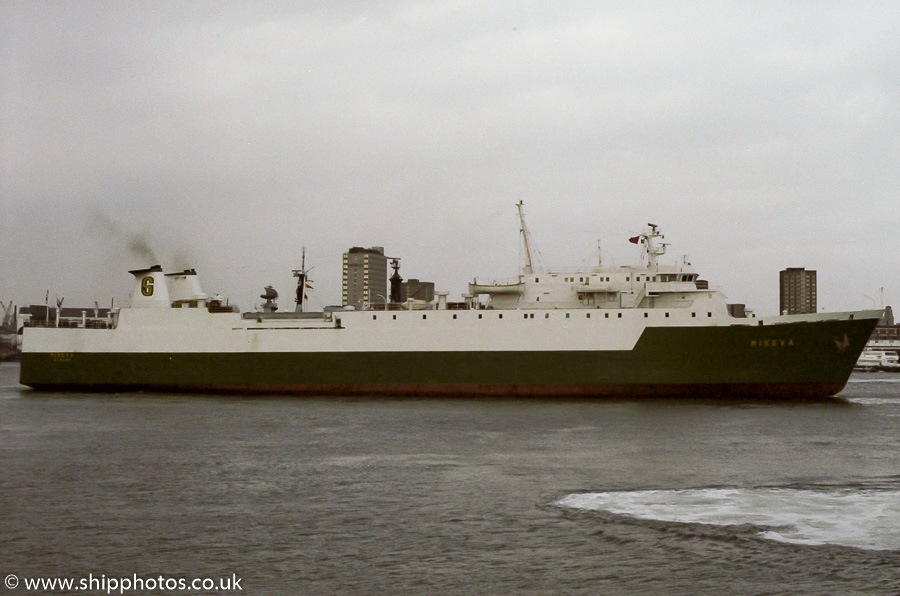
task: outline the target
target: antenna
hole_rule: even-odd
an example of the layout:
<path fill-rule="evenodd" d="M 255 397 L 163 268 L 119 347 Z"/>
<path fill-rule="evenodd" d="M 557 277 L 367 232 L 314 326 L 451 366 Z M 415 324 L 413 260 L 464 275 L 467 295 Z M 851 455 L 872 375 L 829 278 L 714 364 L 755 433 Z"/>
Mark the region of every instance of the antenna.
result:
<path fill-rule="evenodd" d="M 307 288 L 312 289 L 312 286 L 309 285 L 308 273 L 310 270 L 305 269 L 305 246 L 302 246 L 301 268 L 299 269 L 292 270 L 293 275 L 298 279 L 295 300 L 296 303 L 295 312 L 302 312 L 304 299 L 306 299 L 305 291 Z"/>

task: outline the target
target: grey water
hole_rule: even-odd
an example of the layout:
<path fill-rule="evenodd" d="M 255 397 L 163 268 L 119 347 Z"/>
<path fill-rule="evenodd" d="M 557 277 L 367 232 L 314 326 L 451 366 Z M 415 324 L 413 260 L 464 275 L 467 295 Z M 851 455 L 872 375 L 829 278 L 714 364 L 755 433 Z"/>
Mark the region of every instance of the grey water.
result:
<path fill-rule="evenodd" d="M 630 401 L 417 399 L 253 398 L 215 395 L 38 393 L 18 385 L 18 364 L 0 364 L 0 576 L 16 575 L 20 585 L 7 593 L 25 593 L 23 578 L 94 577 L 240 578 L 241 591 L 252 594 L 883 594 L 900 593 L 900 375 L 856 374 L 838 399 L 814 403 L 770 403 L 645 400 Z"/>

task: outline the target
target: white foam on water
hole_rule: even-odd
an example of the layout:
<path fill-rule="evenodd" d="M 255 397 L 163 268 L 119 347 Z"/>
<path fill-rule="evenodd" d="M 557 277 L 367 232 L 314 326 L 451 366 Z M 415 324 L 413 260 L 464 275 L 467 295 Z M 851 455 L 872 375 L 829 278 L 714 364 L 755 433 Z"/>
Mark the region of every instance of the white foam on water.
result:
<path fill-rule="evenodd" d="M 874 550 L 900 549 L 900 490 L 814 490 L 779 488 L 756 489 L 708 489 L 632 491 L 571 494 L 555 502 L 559 506 L 576 509 L 602 511 L 648 520 L 728 526 L 751 524 L 766 528 L 759 537 L 789 543 L 813 545 L 834 544 Z"/>
<path fill-rule="evenodd" d="M 854 398 L 846 398 L 847 402 L 863 405 L 869 405 L 873 406 L 884 405 L 900 405 L 900 397 L 882 398 L 884 397 L 856 397 Z"/>

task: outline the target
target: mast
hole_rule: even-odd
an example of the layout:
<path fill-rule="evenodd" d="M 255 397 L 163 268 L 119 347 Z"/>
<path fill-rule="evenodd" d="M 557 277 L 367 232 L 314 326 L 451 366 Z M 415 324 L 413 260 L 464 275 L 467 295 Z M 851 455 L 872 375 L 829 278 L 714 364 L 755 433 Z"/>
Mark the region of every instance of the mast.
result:
<path fill-rule="evenodd" d="M 528 274 L 533 273 L 533 262 L 530 243 L 530 234 L 527 228 L 525 221 L 523 209 L 523 201 L 520 201 L 516 204 L 520 221 L 520 230 L 523 240 L 525 252 L 526 263 L 523 269 L 523 273 Z"/>
<path fill-rule="evenodd" d="M 295 312 L 303 312 L 303 303 L 305 296 L 305 292 L 307 281 L 307 271 L 305 268 L 305 245 L 302 248 L 302 253 L 301 268 L 298 270 L 293 270 L 293 274 L 298 280 L 295 301 L 296 303 Z"/>
<path fill-rule="evenodd" d="M 390 265 L 393 269 L 393 275 L 389 278 L 390 286 L 389 298 L 391 303 L 400 303 L 402 298 L 402 283 L 403 279 L 399 273 L 399 258 L 395 258 L 391 260 Z"/>
<path fill-rule="evenodd" d="M 647 266 L 649 270 L 657 270 L 657 258 L 665 254 L 668 243 L 656 242 L 657 239 L 663 239 L 664 237 L 657 229 L 659 226 L 655 224 L 649 223 L 650 231 L 639 235 L 643 240 L 648 261 Z"/>

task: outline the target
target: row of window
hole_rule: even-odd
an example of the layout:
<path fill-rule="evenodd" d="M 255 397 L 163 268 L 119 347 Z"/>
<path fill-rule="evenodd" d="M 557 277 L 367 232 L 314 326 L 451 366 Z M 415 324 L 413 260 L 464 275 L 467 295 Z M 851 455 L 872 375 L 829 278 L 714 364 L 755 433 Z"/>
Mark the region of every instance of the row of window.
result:
<path fill-rule="evenodd" d="M 635 282 L 663 282 L 686 281 L 691 281 L 697 277 L 693 274 L 685 274 L 681 275 L 673 274 L 663 274 L 659 275 L 642 275 L 635 276 Z M 611 282 L 611 277 L 590 278 L 580 277 L 576 280 L 579 282 L 588 283 L 592 280 L 602 282 Z M 576 277 L 565 277 L 563 282 L 575 282 Z M 624 281 L 630 282 L 632 277 L 626 276 Z M 535 278 L 535 282 L 539 282 L 539 278 Z"/>
<path fill-rule="evenodd" d="M 597 281 L 604 282 L 602 281 L 608 282 L 612 281 L 610 277 L 601 277 L 596 279 Z M 563 282 L 574 282 L 576 281 L 575 277 L 566 277 Z M 587 278 L 587 280 L 583 277 L 579 277 L 578 282 L 590 281 L 591 278 Z M 536 278 L 535 281 L 538 282 L 538 278 Z"/>
<path fill-rule="evenodd" d="M 523 319 L 535 319 L 535 313 L 523 313 Z M 665 310 L 664 314 L 665 318 L 670 318 L 670 312 Z M 590 312 L 585 313 L 585 318 L 590 319 L 592 313 Z M 618 319 L 623 318 L 623 313 L 621 312 L 616 313 Z M 482 312 L 477 315 L 477 319 L 483 319 L 484 315 Z M 643 316 L 645 318 L 649 318 L 649 312 L 644 311 Z M 548 319 L 550 318 L 550 313 L 545 313 L 543 318 Z M 608 319 L 611 318 L 609 313 L 604 313 L 604 318 Z M 707 312 L 707 317 L 712 319 L 713 313 L 711 312 Z M 497 319 L 503 319 L 503 313 L 498 313 Z M 565 313 L 565 318 L 567 319 L 571 318 L 571 313 Z M 452 316 L 453 320 L 457 320 L 458 316 L 455 312 Z M 373 314 L 371 319 L 377 320 L 379 315 Z M 692 312 L 691 314 L 692 318 L 696 318 L 698 313 Z M 425 320 L 429 316 L 426 314 L 422 314 L 422 319 Z M 392 320 L 396 320 L 398 315 L 394 314 L 392 315 Z"/>

